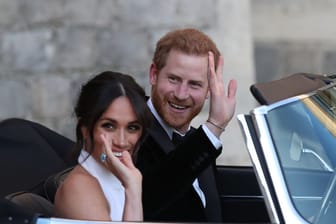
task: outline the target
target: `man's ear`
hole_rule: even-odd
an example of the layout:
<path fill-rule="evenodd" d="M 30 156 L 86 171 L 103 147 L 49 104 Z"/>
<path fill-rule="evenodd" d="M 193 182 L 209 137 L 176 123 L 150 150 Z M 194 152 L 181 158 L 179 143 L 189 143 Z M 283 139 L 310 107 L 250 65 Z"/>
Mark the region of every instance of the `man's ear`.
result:
<path fill-rule="evenodd" d="M 210 98 L 210 90 L 209 89 L 207 90 L 206 99 L 208 99 Z"/>
<path fill-rule="evenodd" d="M 158 73 L 158 71 L 155 64 L 153 62 L 150 67 L 149 75 L 150 83 L 151 85 L 155 85 L 157 81 Z"/>

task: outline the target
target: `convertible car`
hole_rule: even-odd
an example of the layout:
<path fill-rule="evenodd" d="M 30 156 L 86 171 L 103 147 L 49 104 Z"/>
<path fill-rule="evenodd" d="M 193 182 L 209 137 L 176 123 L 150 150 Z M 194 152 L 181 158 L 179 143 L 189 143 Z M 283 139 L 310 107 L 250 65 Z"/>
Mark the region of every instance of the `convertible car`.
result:
<path fill-rule="evenodd" d="M 266 83 L 259 83 L 251 86 L 251 93 L 261 105 L 246 114 L 241 114 L 237 116 L 253 166 L 231 166 L 217 165 L 217 181 L 223 212 L 223 222 L 228 223 L 329 223 L 333 223 L 336 218 L 336 175 L 335 171 L 336 159 L 336 76 L 326 75 L 300 73 Z M 16 118 L 12 118 L 0 122 L 0 176 L 1 180 L 0 195 L 0 223 L 36 223 L 40 224 L 83 223 L 94 223 L 87 221 L 61 219 L 53 217 L 53 199 L 56 189 L 76 162 L 67 156 L 74 143 L 65 137 L 35 122 Z"/>

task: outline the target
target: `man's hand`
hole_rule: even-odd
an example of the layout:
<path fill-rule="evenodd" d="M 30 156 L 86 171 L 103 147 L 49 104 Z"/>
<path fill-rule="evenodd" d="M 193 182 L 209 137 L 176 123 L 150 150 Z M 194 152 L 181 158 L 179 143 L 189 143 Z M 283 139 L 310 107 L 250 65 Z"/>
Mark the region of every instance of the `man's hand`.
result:
<path fill-rule="evenodd" d="M 214 56 L 212 52 L 209 52 L 208 58 L 209 62 L 208 73 L 208 77 L 210 93 L 210 107 L 209 116 L 206 124 L 208 128 L 213 132 L 218 138 L 232 118 L 234 114 L 236 105 L 236 101 L 235 97 L 237 88 L 237 81 L 233 79 L 229 81 L 227 92 L 226 94 L 222 76 L 223 72 L 224 60 L 223 56 L 220 56 L 218 62 L 217 71 L 215 68 Z"/>

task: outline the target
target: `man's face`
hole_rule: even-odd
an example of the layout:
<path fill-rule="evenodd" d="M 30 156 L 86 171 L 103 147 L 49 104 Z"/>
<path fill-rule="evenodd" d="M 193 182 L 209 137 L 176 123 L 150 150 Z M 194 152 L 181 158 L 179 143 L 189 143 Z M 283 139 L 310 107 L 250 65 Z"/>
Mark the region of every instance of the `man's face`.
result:
<path fill-rule="evenodd" d="M 168 56 L 166 64 L 159 72 L 153 63 L 150 70 L 150 80 L 152 87 L 152 91 L 151 95 L 154 106 L 165 122 L 169 125 L 183 133 L 186 131 L 192 120 L 202 109 L 203 106 L 208 95 L 208 81 L 207 77 L 208 65 L 208 59 L 207 55 L 202 56 L 188 55 L 176 50 L 171 50 Z"/>

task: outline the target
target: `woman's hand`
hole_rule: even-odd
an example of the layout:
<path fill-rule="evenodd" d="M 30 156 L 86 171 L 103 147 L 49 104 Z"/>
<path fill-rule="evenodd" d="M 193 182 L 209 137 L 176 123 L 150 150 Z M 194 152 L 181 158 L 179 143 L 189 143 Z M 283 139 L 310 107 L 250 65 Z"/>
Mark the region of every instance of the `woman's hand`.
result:
<path fill-rule="evenodd" d="M 109 141 L 107 137 L 102 134 L 101 137 L 104 144 L 105 152 L 107 156 L 106 162 L 104 162 L 105 166 L 120 180 L 125 189 L 125 204 L 123 214 L 123 221 L 137 221 L 139 222 L 143 220 L 142 193 L 142 176 L 140 171 L 134 166 L 131 155 L 128 151 L 123 151 L 121 156 L 116 157 L 112 151 L 112 141 Z"/>
<path fill-rule="evenodd" d="M 140 188 L 141 191 L 142 177 L 141 172 L 135 167 L 130 154 L 128 151 L 123 151 L 121 156 L 119 157 L 115 156 L 112 151 L 112 143 L 106 136 L 102 134 L 101 138 L 104 144 L 104 148 L 103 150 L 106 155 L 107 155 L 107 159 L 105 163 L 104 163 L 107 168 L 119 179 L 125 188 Z"/>

